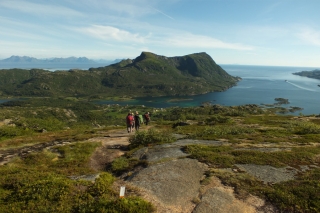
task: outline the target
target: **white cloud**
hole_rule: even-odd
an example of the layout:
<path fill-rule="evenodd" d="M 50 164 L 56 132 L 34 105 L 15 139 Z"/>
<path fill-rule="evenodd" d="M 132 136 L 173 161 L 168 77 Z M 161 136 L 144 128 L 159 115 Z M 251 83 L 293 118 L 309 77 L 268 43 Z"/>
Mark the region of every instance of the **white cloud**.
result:
<path fill-rule="evenodd" d="M 143 36 L 138 33 L 134 33 L 111 26 L 93 25 L 92 26 L 78 29 L 78 30 L 85 34 L 104 41 L 127 43 L 129 43 L 133 45 L 137 44 L 141 44 L 154 46 L 163 46 L 184 48 L 188 48 L 219 49 L 247 50 L 254 50 L 255 47 L 238 43 L 225 42 L 218 39 L 207 36 L 199 35 L 195 35 L 190 33 L 184 32 L 175 32 L 175 34 L 160 34 L 160 32 L 156 33 L 149 33 Z"/>
<path fill-rule="evenodd" d="M 237 43 L 231 43 L 222 41 L 218 39 L 207 36 L 190 34 L 182 34 L 178 36 L 174 36 L 170 38 L 165 39 L 165 43 L 169 46 L 193 48 L 215 49 L 217 48 L 222 49 L 246 50 L 252 50 L 256 49 L 252 46 L 245 45 Z"/>
<path fill-rule="evenodd" d="M 144 43 L 145 39 L 145 38 L 141 36 L 137 33 L 136 34 L 110 26 L 92 25 L 93 26 L 77 29 L 80 31 L 86 34 L 99 39 L 106 41 L 115 41 L 127 43 L 127 42 L 131 43 L 132 42 L 140 43 Z"/>
<path fill-rule="evenodd" d="M 313 45 L 320 46 L 320 31 L 318 31 L 311 29 L 303 29 L 301 33 L 298 34 L 298 37 L 303 40 L 303 41 Z"/>
<path fill-rule="evenodd" d="M 3 7 L 14 10 L 17 10 L 21 12 L 28 13 L 34 15 L 51 15 L 56 17 L 59 16 L 81 16 L 83 15 L 79 12 L 75 10 L 65 7 L 46 4 L 40 4 L 32 3 L 25 1 L 21 1 L 3 0 L 0 2 L 0 6 Z"/>

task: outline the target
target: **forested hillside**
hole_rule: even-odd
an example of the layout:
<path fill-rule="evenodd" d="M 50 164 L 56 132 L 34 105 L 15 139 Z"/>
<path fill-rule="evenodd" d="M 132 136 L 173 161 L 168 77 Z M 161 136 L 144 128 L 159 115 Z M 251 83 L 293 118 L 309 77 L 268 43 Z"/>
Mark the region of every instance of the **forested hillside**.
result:
<path fill-rule="evenodd" d="M 239 79 L 230 75 L 218 65 L 213 60 L 210 56 L 205 53 L 200 53 L 192 54 L 180 57 L 166 57 L 147 52 L 142 52 L 140 56 L 132 60 L 128 59 L 115 64 L 104 67 L 96 68 L 91 68 L 87 71 L 79 70 L 58 71 L 52 72 L 38 69 L 26 70 L 18 69 L 0 70 L 0 96 L 31 96 L 35 97 L 52 96 L 60 96 L 93 97 L 98 98 L 102 97 L 119 96 L 133 97 L 144 96 L 179 95 L 187 95 L 200 94 L 215 91 L 222 91 L 234 86 Z"/>

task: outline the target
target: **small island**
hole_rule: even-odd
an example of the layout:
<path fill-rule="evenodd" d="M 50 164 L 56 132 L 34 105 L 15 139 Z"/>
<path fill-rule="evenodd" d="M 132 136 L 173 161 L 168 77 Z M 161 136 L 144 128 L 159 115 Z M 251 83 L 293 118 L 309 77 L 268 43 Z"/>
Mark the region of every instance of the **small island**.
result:
<path fill-rule="evenodd" d="M 275 100 L 277 103 L 278 104 L 289 104 L 290 103 L 288 99 L 282 98 L 275 98 Z"/>

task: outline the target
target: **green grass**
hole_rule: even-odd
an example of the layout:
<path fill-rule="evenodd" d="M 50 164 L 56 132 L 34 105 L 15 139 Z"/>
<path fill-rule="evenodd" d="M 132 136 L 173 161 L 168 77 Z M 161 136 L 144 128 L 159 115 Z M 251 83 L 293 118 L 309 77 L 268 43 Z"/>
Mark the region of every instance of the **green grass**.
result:
<path fill-rule="evenodd" d="M 249 116 L 244 118 L 244 124 L 257 124 L 267 126 L 279 126 L 279 124 L 283 123 L 287 123 L 292 117 L 293 116 L 279 115 L 274 115 L 264 114 L 266 115 L 258 116 Z"/>
<path fill-rule="evenodd" d="M 14 102 L 0 108 L 0 124 L 5 119 L 11 119 L 11 126 L 5 125 L 0 126 L 0 148 L 5 149 L 55 141 L 70 141 L 72 144 L 41 152 L 31 154 L 22 159 L 17 159 L 11 163 L 0 167 L 0 209 L 6 212 L 72 212 L 111 212 L 121 208 L 125 212 L 147 212 L 152 211 L 151 205 L 137 197 L 129 197 L 125 199 L 117 199 L 116 194 L 110 186 L 116 178 L 108 173 L 104 173 L 95 185 L 91 182 L 70 180 L 66 177 L 96 173 L 88 167 L 88 160 L 91 154 L 100 144 L 80 142 L 93 137 L 104 136 L 108 130 L 120 129 L 125 130 L 125 116 L 129 111 L 152 112 L 151 130 L 137 132 L 130 139 L 130 150 L 122 157 L 115 159 L 111 165 L 109 171 L 116 175 L 131 171 L 137 165 L 147 166 L 146 162 L 130 158 L 132 153 L 140 147 L 172 142 L 176 140 L 171 133 L 183 134 L 187 138 L 207 140 L 221 140 L 229 143 L 220 147 L 192 145 L 185 147 L 185 151 L 189 153 L 191 157 L 206 163 L 212 168 L 233 168 L 234 164 L 239 163 L 269 165 L 276 167 L 308 165 L 319 165 L 320 120 L 314 117 L 275 115 L 254 105 L 226 107 L 215 105 L 208 105 L 201 107 L 190 107 L 186 108 L 174 107 L 162 110 L 139 106 L 119 106 L 94 104 L 78 98 L 60 99 L 45 98 Z M 255 194 L 269 201 L 283 212 L 320 212 L 319 203 L 319 169 L 301 172 L 295 180 L 269 185 L 265 184 L 246 173 L 234 173 L 213 169 L 211 174 L 220 178 L 225 185 L 233 186 L 238 196 L 245 198 L 248 193 Z M 291 151 L 265 152 L 257 151 L 252 147 L 265 146 L 287 148 Z M 193 124 L 185 126 L 175 126 L 182 121 Z M 234 149 L 248 144 L 247 149 Z M 35 207 L 38 202 L 42 207 Z M 42 133 L 42 128 L 48 131 Z M 58 186 L 50 191 L 54 185 Z"/>
<path fill-rule="evenodd" d="M 238 196 L 245 197 L 250 193 L 255 194 L 266 199 L 282 211 L 287 212 L 320 212 L 320 186 L 319 182 L 320 178 L 320 170 L 316 168 L 300 174 L 297 179 L 279 183 L 272 185 L 267 185 L 245 173 L 239 173 L 223 172 L 219 170 L 214 170 L 214 175 L 220 178 L 224 184 L 234 187 Z M 191 155 L 190 157 L 195 158 L 210 165 L 212 167 L 232 168 L 234 164 L 245 164 L 268 165 L 279 167 L 290 166 L 295 167 L 303 165 L 318 165 L 319 162 L 320 146 L 309 146 L 296 148 L 292 148 L 291 151 L 265 152 L 250 150 L 235 150 L 229 146 L 220 146 L 218 147 L 210 146 L 191 145 L 186 147 L 185 151 Z"/>
<path fill-rule="evenodd" d="M 233 187 L 238 197 L 243 198 L 247 197 L 249 194 L 253 194 L 263 198 L 271 203 L 281 211 L 279 212 L 287 212 L 304 213 L 306 212 L 315 213 L 320 211 L 320 187 L 319 183 L 320 175 L 320 170 L 318 169 L 309 170 L 301 175 L 296 179 L 271 185 L 265 184 L 253 177 L 245 173 L 234 173 L 217 169 L 212 170 L 213 175 L 219 177 L 222 183 Z"/>
<path fill-rule="evenodd" d="M 54 148 L 54 152 L 46 151 L 31 154 L 23 159 L 17 159 L 11 163 L 0 167 L 0 206 L 1 212 L 101 212 L 152 212 L 154 209 L 151 204 L 137 197 L 128 197 L 120 199 L 112 187 L 115 178 L 110 173 L 102 172 L 99 177 L 94 183 L 82 180 L 72 180 L 67 177 L 94 173 L 88 166 L 88 161 L 90 156 L 99 143 L 79 143 Z"/>
<path fill-rule="evenodd" d="M 236 150 L 230 146 L 221 146 L 217 147 L 215 146 L 193 145 L 189 145 L 184 149 L 187 153 L 191 154 L 190 158 L 191 157 L 207 163 L 212 164 L 218 167 L 232 167 L 233 164 L 246 164 L 269 165 L 279 167 L 287 166 L 287 165 L 295 167 L 298 165 L 313 165 L 317 164 L 316 157 L 320 152 L 320 146 L 292 148 L 291 151 L 264 152 L 256 150 Z"/>
<path fill-rule="evenodd" d="M 251 128 L 241 126 L 227 125 L 213 125 L 215 126 L 211 126 L 201 127 L 193 130 L 194 132 L 190 134 L 189 132 L 189 137 L 195 139 L 218 140 L 217 139 L 221 138 L 238 137 L 242 137 L 248 135 L 254 134 L 255 130 Z"/>

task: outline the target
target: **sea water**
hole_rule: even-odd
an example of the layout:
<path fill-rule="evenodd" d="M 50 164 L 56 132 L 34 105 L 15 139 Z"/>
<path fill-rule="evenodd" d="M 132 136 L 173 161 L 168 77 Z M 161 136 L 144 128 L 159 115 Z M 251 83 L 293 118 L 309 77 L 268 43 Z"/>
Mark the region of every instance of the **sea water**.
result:
<path fill-rule="evenodd" d="M 142 105 L 159 108 L 163 108 L 175 106 L 186 107 L 199 106 L 205 102 L 227 106 L 250 104 L 275 104 L 275 98 L 284 98 L 289 100 L 290 104 L 282 105 L 284 107 L 299 107 L 304 109 L 295 113 L 302 113 L 306 115 L 311 114 L 320 114 L 320 88 L 318 85 L 320 84 L 320 80 L 294 75 L 292 73 L 303 71 L 310 71 L 320 68 L 300 67 L 287 67 L 265 66 L 226 65 L 221 65 L 221 67 L 233 76 L 238 76 L 243 79 L 237 83 L 237 85 L 223 92 L 216 92 L 192 96 L 181 96 L 177 97 L 173 96 L 159 97 L 148 97 L 138 98 L 134 100 L 126 101 L 100 101 L 97 103 L 104 104 L 137 105 Z M 7 100 L 0 100 L 0 103 L 5 101 Z"/>
<path fill-rule="evenodd" d="M 272 104 L 276 103 L 275 98 L 284 98 L 289 100 L 290 104 L 282 105 L 282 107 L 299 107 L 304 109 L 297 113 L 310 114 L 320 114 L 320 87 L 318 87 L 320 80 L 294 75 L 292 73 L 303 71 L 310 71 L 318 68 L 302 67 L 287 67 L 265 66 L 226 65 L 222 65 L 220 66 L 231 75 L 240 77 L 243 79 L 237 83 L 237 85 L 223 92 L 216 92 L 193 96 L 184 96 L 176 97 L 172 96 L 160 97 L 145 97 L 130 101 L 99 101 L 103 104 L 138 105 L 143 105 L 153 107 L 162 108 L 174 106 L 186 107 L 195 106 L 199 106 L 205 102 L 227 106 L 250 104 Z"/>

